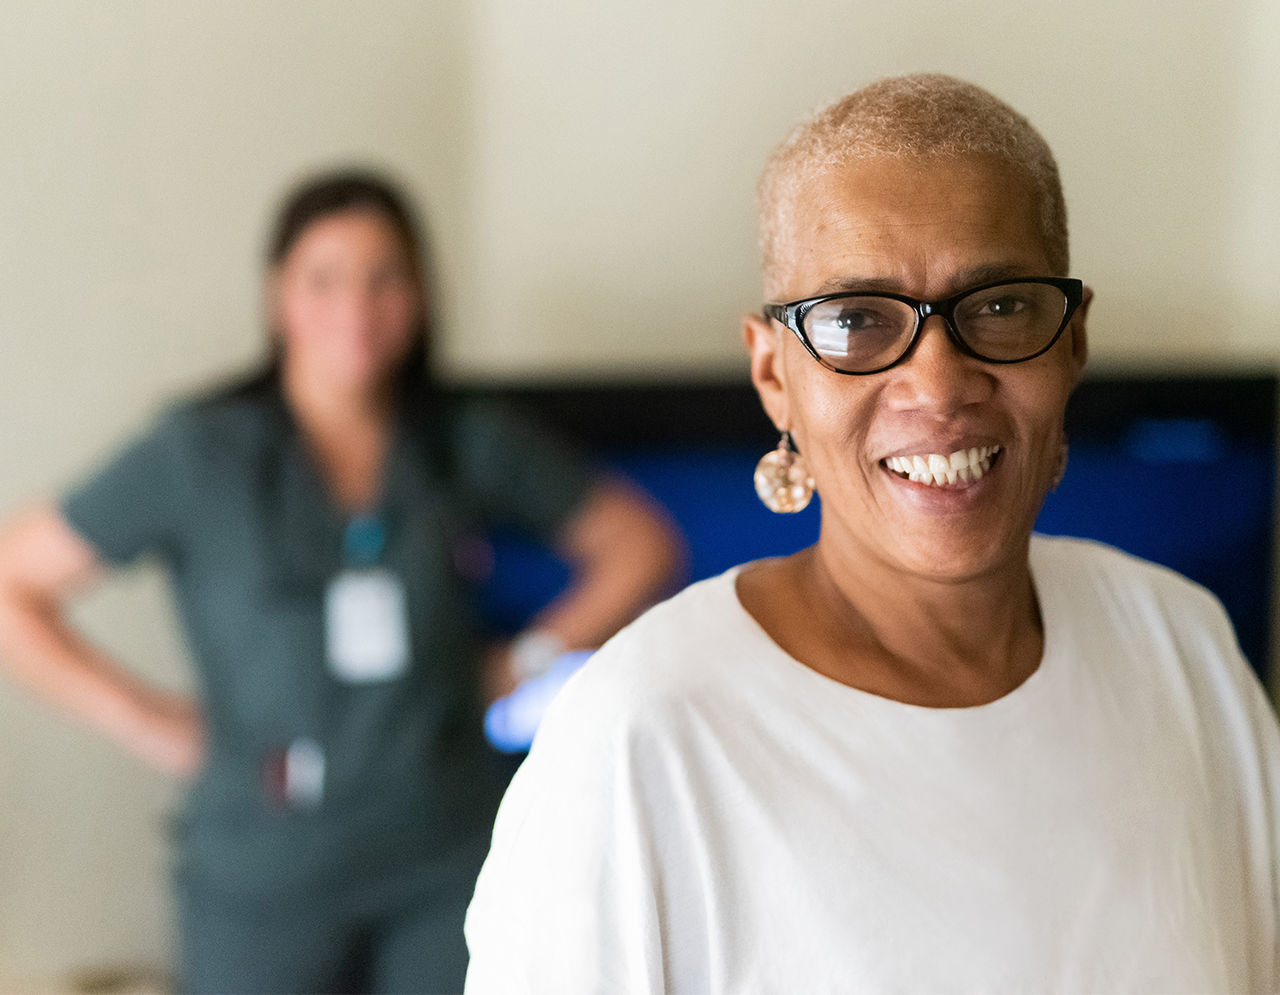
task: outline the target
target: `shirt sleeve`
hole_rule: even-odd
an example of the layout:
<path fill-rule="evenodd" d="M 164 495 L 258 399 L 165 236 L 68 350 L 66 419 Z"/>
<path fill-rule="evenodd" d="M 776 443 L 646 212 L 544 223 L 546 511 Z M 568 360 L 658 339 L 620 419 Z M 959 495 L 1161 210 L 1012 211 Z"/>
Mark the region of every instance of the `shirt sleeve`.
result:
<path fill-rule="evenodd" d="M 1256 932 L 1252 947 L 1252 991 L 1280 992 L 1280 728 L 1274 708 L 1257 676 L 1241 654 L 1237 654 L 1236 674 L 1243 685 L 1250 721 L 1234 731 L 1246 756 L 1240 765 L 1245 768 L 1254 757 L 1256 791 L 1247 793 L 1241 808 L 1245 819 L 1250 825 L 1250 835 L 1259 841 L 1247 856 L 1257 902 L 1249 924 Z"/>
<path fill-rule="evenodd" d="M 1234 803 L 1229 809 L 1240 822 L 1244 845 L 1237 852 L 1249 906 L 1247 946 L 1250 991 L 1280 992 L 1280 727 L 1273 706 L 1257 674 L 1241 652 L 1228 613 L 1215 596 L 1198 585 L 1187 585 L 1191 598 L 1174 603 L 1177 621 L 1174 627 L 1189 658 L 1198 663 L 1191 672 L 1202 712 L 1217 711 L 1212 768 L 1222 782 L 1236 784 Z"/>
<path fill-rule="evenodd" d="M 185 503 L 179 487 L 182 444 L 182 420 L 178 411 L 169 411 L 158 419 L 148 430 L 134 437 L 116 455 L 71 489 L 61 501 L 61 512 L 66 521 L 107 563 L 120 565 L 147 554 L 171 557 L 176 554 L 179 516 Z"/>
<path fill-rule="evenodd" d="M 581 452 L 539 422 L 511 409 L 488 403 L 474 403 L 464 407 L 456 421 L 454 435 L 454 464 L 463 486 L 489 524 L 516 528 L 543 539 L 552 537 L 581 504 L 597 476 Z"/>
<path fill-rule="evenodd" d="M 479 877 L 465 925 L 470 958 L 466 995 L 581 993 L 659 993 L 665 991 L 657 884 L 657 848 L 647 829 L 635 760 L 624 736 L 606 731 L 601 723 L 582 721 L 581 689 L 568 688 L 570 703 L 559 697 L 541 727 L 534 749 L 516 774 L 497 818 L 491 850 Z"/>
<path fill-rule="evenodd" d="M 1267 879 L 1270 883 L 1270 915 L 1268 919 L 1270 932 L 1261 945 L 1258 976 L 1266 991 L 1280 991 L 1280 732 L 1273 707 L 1260 686 L 1255 686 L 1253 705 L 1259 728 L 1260 748 L 1264 756 L 1265 782 L 1269 807 L 1269 824 L 1271 848 Z"/>

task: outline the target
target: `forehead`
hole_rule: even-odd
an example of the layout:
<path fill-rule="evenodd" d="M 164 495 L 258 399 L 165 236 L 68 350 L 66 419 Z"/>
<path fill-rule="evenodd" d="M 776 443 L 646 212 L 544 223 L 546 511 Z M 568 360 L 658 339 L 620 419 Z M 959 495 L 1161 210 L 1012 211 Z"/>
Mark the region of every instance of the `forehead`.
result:
<path fill-rule="evenodd" d="M 1044 275 L 1049 267 L 1030 180 L 1003 161 L 982 157 L 921 160 L 884 158 L 856 161 L 804 177 L 795 185 L 780 226 L 780 249 L 772 279 L 775 299 L 789 300 L 857 286 L 891 290 L 932 299 L 962 289 L 970 274 Z"/>
<path fill-rule="evenodd" d="M 319 263 L 372 256 L 396 255 L 408 252 L 401 234 L 393 221 L 380 211 L 370 208 L 348 208 L 321 215 L 313 220 L 303 229 L 285 257 L 285 264 L 306 262 Z"/>

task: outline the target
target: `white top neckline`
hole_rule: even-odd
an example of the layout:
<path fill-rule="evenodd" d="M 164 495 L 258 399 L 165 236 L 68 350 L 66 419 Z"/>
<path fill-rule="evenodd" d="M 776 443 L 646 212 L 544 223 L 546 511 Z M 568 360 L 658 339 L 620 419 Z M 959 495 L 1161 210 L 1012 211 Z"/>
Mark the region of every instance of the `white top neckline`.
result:
<path fill-rule="evenodd" d="M 909 703 L 845 684 L 820 672 L 792 655 L 781 647 L 742 603 L 737 591 L 737 580 L 749 563 L 733 566 L 713 582 L 717 588 L 722 588 L 732 602 L 732 610 L 741 616 L 746 634 L 753 641 L 756 652 L 746 656 L 747 663 L 785 670 L 792 674 L 791 683 L 805 686 L 828 703 L 841 698 L 861 708 L 945 716 L 981 715 L 990 716 L 1031 706 L 1050 692 L 1052 674 L 1064 664 L 1058 645 L 1058 612 L 1052 596 L 1052 585 L 1041 582 L 1033 554 L 1030 563 L 1034 591 L 1039 607 L 1043 636 L 1041 659 L 1035 669 L 1019 684 L 1008 692 L 989 702 L 966 706 L 934 706 Z"/>

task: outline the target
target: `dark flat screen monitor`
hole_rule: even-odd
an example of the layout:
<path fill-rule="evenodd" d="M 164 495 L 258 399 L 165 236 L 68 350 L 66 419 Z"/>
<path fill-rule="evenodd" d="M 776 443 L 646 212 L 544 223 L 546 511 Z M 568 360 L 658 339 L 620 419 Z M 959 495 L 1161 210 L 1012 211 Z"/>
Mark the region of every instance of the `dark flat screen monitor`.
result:
<path fill-rule="evenodd" d="M 1045 504 L 1036 526 L 1040 532 L 1096 538 L 1175 569 L 1211 588 L 1228 608 L 1246 656 L 1265 679 L 1270 672 L 1272 585 L 1276 484 L 1277 376 L 1266 374 L 1196 376 L 1104 375 L 1089 377 L 1072 398 L 1067 418 L 1071 457 L 1067 476 Z M 818 533 L 818 502 L 799 515 L 772 515 L 756 499 L 751 481 L 755 462 L 778 441 L 750 384 L 701 383 L 641 384 L 480 386 L 466 389 L 519 407 L 584 447 L 597 461 L 631 476 L 666 506 L 685 534 L 690 550 L 690 581 L 708 577 L 747 560 L 791 553 L 813 543 Z M 485 619 L 498 632 L 514 632 L 564 585 L 568 570 L 548 553 L 513 535 L 494 536 L 495 570 L 483 596 Z M 581 653 L 491 712 L 490 738 L 499 749 L 525 749 L 538 716 L 556 687 L 582 660 Z"/>

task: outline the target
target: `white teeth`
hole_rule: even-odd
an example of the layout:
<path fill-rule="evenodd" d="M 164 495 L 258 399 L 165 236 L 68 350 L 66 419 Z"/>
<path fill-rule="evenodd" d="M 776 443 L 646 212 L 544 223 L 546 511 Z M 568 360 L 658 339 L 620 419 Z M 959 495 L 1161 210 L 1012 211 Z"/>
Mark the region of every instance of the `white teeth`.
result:
<path fill-rule="evenodd" d="M 992 459 L 1000 450 L 1000 446 L 982 446 L 953 452 L 948 456 L 934 453 L 905 456 L 892 456 L 885 459 L 885 464 L 888 469 L 914 482 L 934 486 L 948 485 L 979 480 L 990 470 Z"/>

